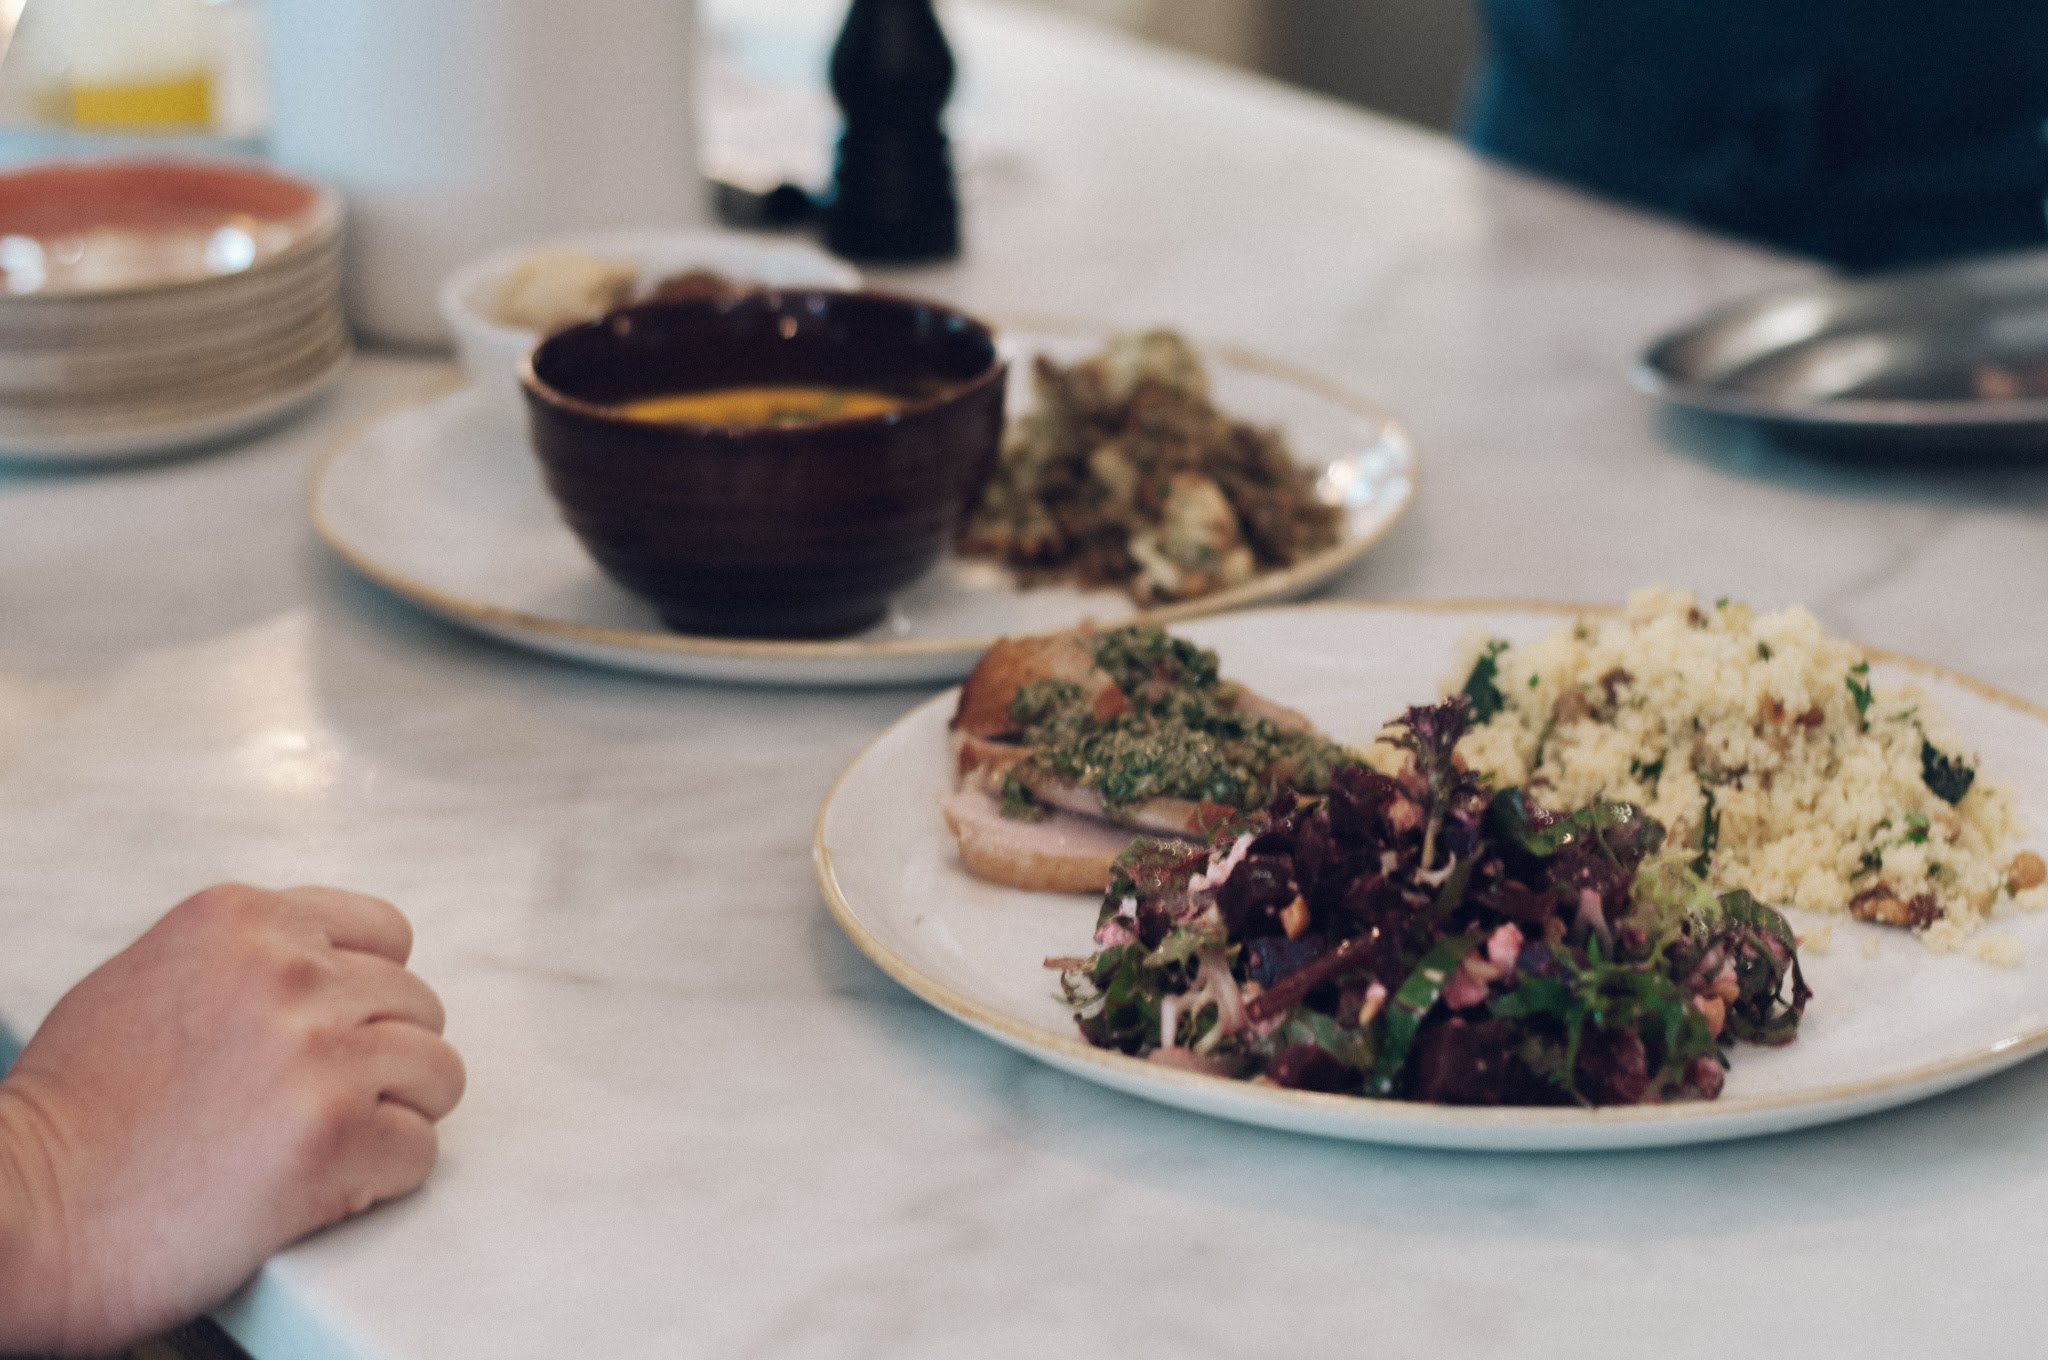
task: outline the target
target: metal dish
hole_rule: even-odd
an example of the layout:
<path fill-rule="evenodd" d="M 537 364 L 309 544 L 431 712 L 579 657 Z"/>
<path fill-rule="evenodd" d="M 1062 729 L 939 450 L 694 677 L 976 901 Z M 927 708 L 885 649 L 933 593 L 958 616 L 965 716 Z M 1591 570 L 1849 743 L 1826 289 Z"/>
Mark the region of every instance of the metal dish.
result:
<path fill-rule="evenodd" d="M 1795 437 L 1888 446 L 1903 450 L 2048 451 L 2048 252 L 2036 251 L 1854 280 L 1830 281 L 1779 289 L 1722 308 L 1650 345 L 1633 376 L 1638 387 L 1679 407 L 1760 421 Z"/>

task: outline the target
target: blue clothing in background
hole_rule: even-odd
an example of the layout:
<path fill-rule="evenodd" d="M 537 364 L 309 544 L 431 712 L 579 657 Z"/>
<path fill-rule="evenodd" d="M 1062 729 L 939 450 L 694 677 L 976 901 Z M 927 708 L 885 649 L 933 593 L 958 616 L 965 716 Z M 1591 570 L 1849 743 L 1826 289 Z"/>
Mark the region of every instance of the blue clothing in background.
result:
<path fill-rule="evenodd" d="M 4 1024 L 0 1022 L 0 1076 L 4 1076 L 19 1053 L 20 1045 L 13 1035 Z"/>
<path fill-rule="evenodd" d="M 2048 193 L 2048 0 L 1481 0 L 1477 0 L 1486 45 L 1466 106 L 1466 134 L 1475 147 L 1495 157 L 1608 195 L 1854 268 L 1868 268 L 2048 242 L 2042 201 Z"/>

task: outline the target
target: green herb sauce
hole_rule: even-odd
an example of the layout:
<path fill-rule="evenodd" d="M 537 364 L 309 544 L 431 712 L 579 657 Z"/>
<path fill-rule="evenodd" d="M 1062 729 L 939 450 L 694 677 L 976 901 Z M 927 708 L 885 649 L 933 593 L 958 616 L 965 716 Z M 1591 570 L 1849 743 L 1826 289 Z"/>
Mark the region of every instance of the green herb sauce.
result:
<path fill-rule="evenodd" d="M 1341 747 L 1317 734 L 1287 731 L 1269 720 L 1234 711 L 1238 689 L 1219 680 L 1215 655 L 1150 628 L 1123 628 L 1104 635 L 1097 644 L 1097 663 L 1132 703 L 1129 711 L 1107 721 L 1096 718 L 1078 686 L 1059 680 L 1038 681 L 1020 688 L 1010 711 L 1032 753 L 1017 776 L 1026 783 L 1033 768 L 1097 792 L 1109 812 L 1119 812 L 1157 797 L 1213 802 L 1244 810 L 1263 807 L 1283 785 L 1314 793 L 1327 790 L 1330 773 L 1345 758 Z"/>

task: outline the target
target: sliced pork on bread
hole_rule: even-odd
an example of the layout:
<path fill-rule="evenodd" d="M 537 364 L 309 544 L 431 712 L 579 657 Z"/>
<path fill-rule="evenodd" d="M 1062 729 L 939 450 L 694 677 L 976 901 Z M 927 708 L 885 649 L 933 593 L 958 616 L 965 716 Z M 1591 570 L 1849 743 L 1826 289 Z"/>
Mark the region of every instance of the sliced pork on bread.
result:
<path fill-rule="evenodd" d="M 1262 806 L 1283 786 L 1319 792 L 1343 753 L 1300 714 L 1217 677 L 1214 655 L 1148 627 L 1000 640 L 966 680 L 949 730 L 955 789 L 943 811 L 969 873 L 1005 885 L 1044 891 L 1100 892 L 1116 857 L 1138 833 L 1202 839 L 1207 830 L 1236 813 Z"/>

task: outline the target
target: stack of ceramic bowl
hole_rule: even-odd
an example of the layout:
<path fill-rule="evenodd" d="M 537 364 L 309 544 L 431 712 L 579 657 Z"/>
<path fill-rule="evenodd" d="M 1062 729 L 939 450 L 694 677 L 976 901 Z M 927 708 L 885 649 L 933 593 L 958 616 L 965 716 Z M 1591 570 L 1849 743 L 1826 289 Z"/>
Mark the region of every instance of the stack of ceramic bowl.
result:
<path fill-rule="evenodd" d="M 217 440 L 275 419 L 316 394 L 338 377 L 351 352 L 340 300 L 342 210 L 338 196 L 320 186 L 247 164 L 191 161 L 51 162 L 0 175 L 0 457 L 59 460 L 145 456 Z"/>

